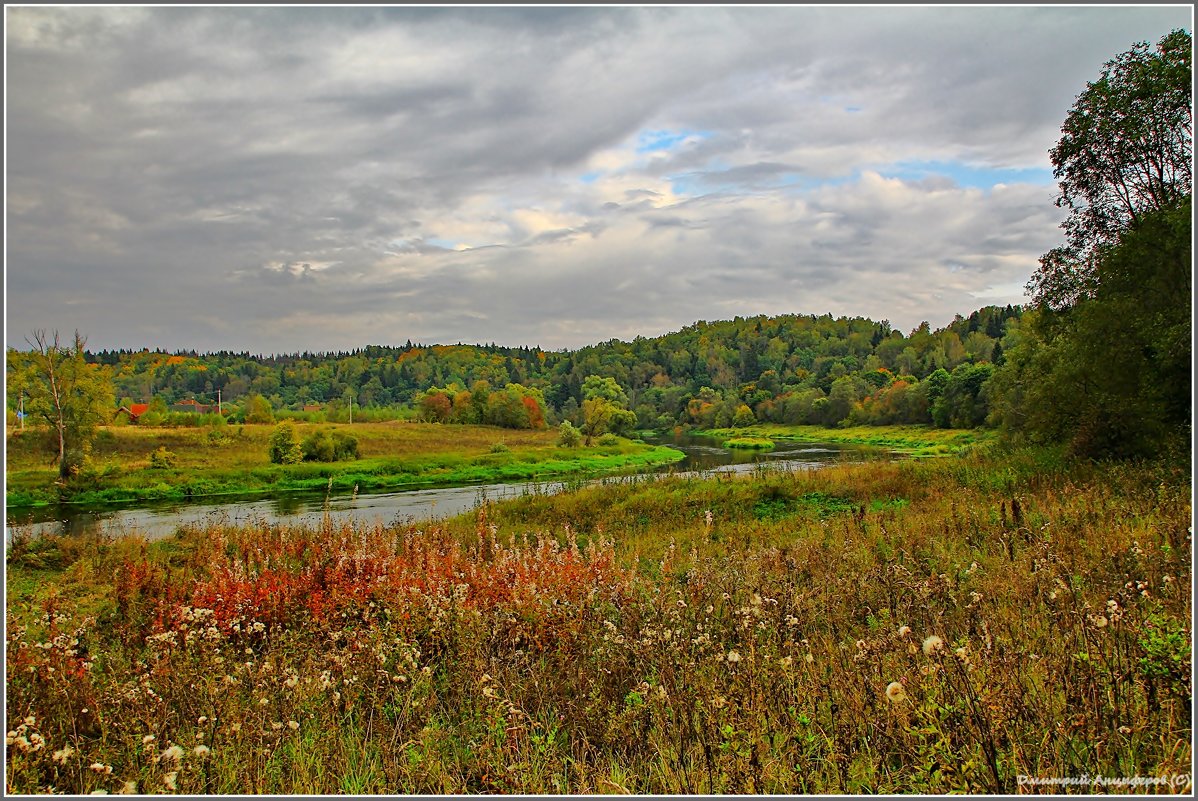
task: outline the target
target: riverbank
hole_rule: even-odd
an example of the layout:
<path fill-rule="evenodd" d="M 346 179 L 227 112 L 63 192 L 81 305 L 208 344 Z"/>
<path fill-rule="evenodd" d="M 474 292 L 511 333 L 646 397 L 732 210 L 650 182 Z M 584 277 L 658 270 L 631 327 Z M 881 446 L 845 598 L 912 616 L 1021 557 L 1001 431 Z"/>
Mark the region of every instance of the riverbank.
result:
<path fill-rule="evenodd" d="M 997 432 L 986 429 L 942 429 L 921 425 L 860 426 L 840 428 L 804 425 L 760 424 L 746 427 L 703 430 L 696 430 L 695 434 L 720 438 L 747 437 L 769 440 L 783 440 L 859 444 L 883 448 L 909 456 L 918 457 L 939 456 L 959 453 L 965 450 L 991 445 L 997 441 Z"/>
<path fill-rule="evenodd" d="M 683 459 L 677 450 L 620 439 L 615 444 L 576 448 L 558 448 L 556 431 L 516 431 L 491 427 L 409 423 L 373 423 L 348 426 L 297 424 L 296 431 L 299 440 L 318 429 L 343 431 L 358 439 L 361 458 L 351 461 L 278 465 L 269 463 L 269 438 L 274 426 L 238 426 L 225 429 L 149 429 L 131 426 L 103 429 L 86 469 L 66 487 L 61 498 L 54 468 L 46 466 L 44 452 L 33 437 L 10 436 L 7 470 L 7 505 L 17 507 L 61 502 L 90 505 L 306 491 L 385 491 L 451 484 L 494 483 L 637 471 Z M 169 452 L 169 467 L 153 457 L 160 448 Z"/>
<path fill-rule="evenodd" d="M 490 504 L 474 514 L 436 525 L 193 526 L 166 541 L 56 537 L 15 541 L 8 557 L 8 790 L 19 793 L 117 791 L 215 794 L 575 793 L 580 794 L 1014 793 L 1025 776 L 1125 775 L 1166 776 L 1188 773 L 1191 757 L 1190 476 L 1189 465 L 1065 463 L 1054 451 L 1030 451 L 870 463 L 741 478 L 660 478 Z"/>

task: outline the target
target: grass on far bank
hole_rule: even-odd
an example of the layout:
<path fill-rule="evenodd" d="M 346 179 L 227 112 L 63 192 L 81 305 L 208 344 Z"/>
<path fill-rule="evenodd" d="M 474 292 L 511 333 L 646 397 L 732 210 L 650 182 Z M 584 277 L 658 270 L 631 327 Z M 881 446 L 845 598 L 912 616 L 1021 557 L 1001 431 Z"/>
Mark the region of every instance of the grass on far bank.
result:
<path fill-rule="evenodd" d="M 150 428 L 123 426 L 101 429 L 86 468 L 66 488 L 66 500 L 73 503 L 92 504 L 201 497 L 210 495 L 333 489 L 375 491 L 440 484 L 503 482 L 571 475 L 593 475 L 668 463 L 683 457 L 679 451 L 621 440 L 613 444 L 582 448 L 558 448 L 556 430 L 522 431 L 491 427 L 392 422 L 346 425 L 296 424 L 297 439 L 319 429 L 345 431 L 358 439 L 360 458 L 352 461 L 282 465 L 270 464 L 268 440 L 274 425 L 250 425 L 215 428 Z M 56 471 L 39 432 L 25 432 L 8 438 L 7 499 L 10 507 L 59 501 Z M 173 454 L 172 467 L 156 467 L 150 457 L 161 447 Z"/>
<path fill-rule="evenodd" d="M 7 790 L 15 793 L 118 791 L 228 794 L 569 793 L 1015 793 L 1019 776 L 1179 776 L 1191 766 L 1191 490 L 1189 464 L 1067 464 L 1053 451 L 1027 450 L 712 478 L 651 477 L 635 483 L 608 482 L 557 496 L 523 496 L 444 523 L 413 525 L 209 525 L 187 528 L 171 540 L 19 538 L 8 549 Z"/>
<path fill-rule="evenodd" d="M 729 428 L 697 431 L 693 433 L 721 438 L 750 437 L 771 440 L 790 440 L 824 442 L 837 442 L 875 446 L 913 457 L 939 456 L 957 453 L 976 446 L 990 445 L 997 441 L 997 432 L 986 429 L 942 429 L 924 425 L 857 426 L 841 428 L 806 425 L 761 424 L 740 428 Z"/>

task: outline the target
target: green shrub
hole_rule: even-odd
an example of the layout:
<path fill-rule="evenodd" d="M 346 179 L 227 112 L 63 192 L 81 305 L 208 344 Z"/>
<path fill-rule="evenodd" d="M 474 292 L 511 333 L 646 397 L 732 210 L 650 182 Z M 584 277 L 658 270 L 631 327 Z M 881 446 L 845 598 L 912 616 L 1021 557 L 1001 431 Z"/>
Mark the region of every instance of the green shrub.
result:
<path fill-rule="evenodd" d="M 175 467 L 176 462 L 176 454 L 166 449 L 165 446 L 160 446 L 157 450 L 152 453 L 150 457 L 150 467 L 157 469 L 163 469 Z"/>
<path fill-rule="evenodd" d="M 359 454 L 357 438 L 350 434 L 335 430 L 331 432 L 322 429 L 315 432 L 304 439 L 301 448 L 303 461 L 331 462 L 357 459 Z"/>
<path fill-rule="evenodd" d="M 510 448 L 501 442 L 493 444 L 490 449 L 490 453 L 497 454 L 506 453 L 510 453 Z"/>
<path fill-rule="evenodd" d="M 582 442 L 582 433 L 573 424 L 568 421 L 563 421 L 559 429 L 559 435 L 557 443 L 559 447 L 578 448 Z"/>
<path fill-rule="evenodd" d="M 271 462 L 277 464 L 297 464 L 303 460 L 303 453 L 299 444 L 296 439 L 294 427 L 289 421 L 277 425 L 269 438 L 269 453 Z"/>
<path fill-rule="evenodd" d="M 597 444 L 605 447 L 618 445 L 621 441 L 620 437 L 612 433 L 608 433 L 598 437 Z"/>

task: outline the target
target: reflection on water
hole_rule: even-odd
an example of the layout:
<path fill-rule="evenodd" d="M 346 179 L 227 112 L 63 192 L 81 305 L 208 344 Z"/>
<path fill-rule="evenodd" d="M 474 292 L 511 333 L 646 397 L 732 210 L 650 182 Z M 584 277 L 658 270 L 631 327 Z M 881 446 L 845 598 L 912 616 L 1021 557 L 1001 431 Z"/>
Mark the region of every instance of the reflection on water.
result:
<path fill-rule="evenodd" d="M 83 510 L 65 506 L 9 510 L 6 522 L 6 541 L 16 526 L 35 534 L 47 532 L 75 535 L 100 532 L 112 534 L 135 533 L 153 539 L 172 535 L 179 526 L 224 522 L 234 524 L 264 523 L 275 524 L 319 523 L 327 514 L 334 522 L 353 520 L 369 523 L 415 522 L 450 517 L 478 507 L 481 503 L 528 494 L 553 494 L 582 483 L 578 480 L 461 486 L 381 493 L 333 495 L 290 493 L 264 498 L 182 503 L 158 503 L 123 509 Z M 838 445 L 779 442 L 773 451 L 724 449 L 713 439 L 685 436 L 653 438 L 651 442 L 677 448 L 687 454 L 684 460 L 642 475 L 599 481 L 634 480 L 660 473 L 694 477 L 711 473 L 743 473 L 766 469 L 795 470 L 816 468 L 834 463 L 862 459 L 871 449 Z"/>

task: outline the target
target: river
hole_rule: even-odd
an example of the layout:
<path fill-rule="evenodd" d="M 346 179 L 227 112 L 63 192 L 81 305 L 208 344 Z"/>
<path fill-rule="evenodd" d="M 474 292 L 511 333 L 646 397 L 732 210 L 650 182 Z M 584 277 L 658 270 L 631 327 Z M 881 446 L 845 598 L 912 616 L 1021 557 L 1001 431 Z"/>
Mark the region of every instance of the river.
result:
<path fill-rule="evenodd" d="M 327 513 L 334 521 L 355 520 L 368 523 L 430 520 L 453 516 L 474 509 L 482 503 L 531 493 L 552 494 L 584 482 L 568 480 L 428 488 L 381 493 L 326 495 L 318 493 L 289 493 L 266 497 L 184 502 L 161 502 L 121 508 L 79 508 L 64 505 L 6 510 L 6 542 L 17 527 L 34 535 L 50 532 L 73 535 L 137 533 L 150 539 L 171 536 L 180 525 L 225 521 L 232 523 L 260 522 L 283 523 L 320 522 Z M 649 475 L 668 474 L 690 476 L 769 469 L 790 470 L 814 469 L 834 463 L 859 460 L 876 449 L 840 444 L 779 442 L 773 451 L 728 450 L 711 438 L 666 435 L 650 441 L 684 451 L 685 460 L 635 476 L 596 479 L 592 481 L 633 480 Z"/>

